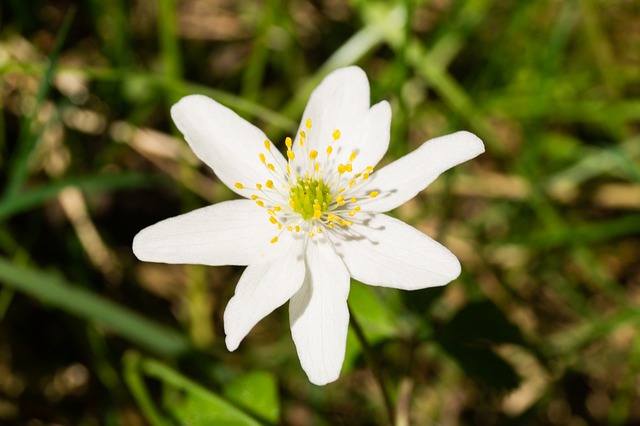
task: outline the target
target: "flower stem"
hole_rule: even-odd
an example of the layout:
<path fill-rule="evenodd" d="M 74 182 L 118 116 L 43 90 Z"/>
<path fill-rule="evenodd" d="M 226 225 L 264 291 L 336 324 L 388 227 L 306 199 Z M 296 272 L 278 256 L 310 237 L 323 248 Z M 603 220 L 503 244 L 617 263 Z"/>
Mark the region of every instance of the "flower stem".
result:
<path fill-rule="evenodd" d="M 350 315 L 350 324 L 361 346 L 365 358 L 380 388 L 382 394 L 385 407 L 388 417 L 388 424 L 393 426 L 395 417 L 394 412 L 394 408 L 382 374 L 382 371 L 379 365 L 359 323 L 352 310 L 349 307 Z"/>

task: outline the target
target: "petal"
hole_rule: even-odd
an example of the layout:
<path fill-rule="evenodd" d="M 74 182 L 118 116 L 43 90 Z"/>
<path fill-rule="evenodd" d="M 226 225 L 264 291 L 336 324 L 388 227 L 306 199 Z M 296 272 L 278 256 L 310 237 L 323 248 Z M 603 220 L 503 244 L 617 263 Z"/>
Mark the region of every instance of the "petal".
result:
<path fill-rule="evenodd" d="M 300 361 L 311 382 L 317 385 L 322 385 L 336 380 L 340 373 L 345 353 L 349 316 L 347 302 L 350 280 L 348 270 L 325 239 L 319 242 L 317 238 L 309 241 L 306 255 L 307 271 L 303 285 L 299 292 L 292 298 L 289 306 L 292 336 L 295 343 Z"/>
<path fill-rule="evenodd" d="M 366 74 L 359 67 L 351 66 L 334 71 L 325 77 L 318 87 L 314 90 L 304 111 L 299 129 L 295 139 L 294 150 L 296 157 L 294 161 L 294 165 L 299 173 L 309 168 L 304 165 L 309 162 L 307 156 L 312 149 L 318 151 L 318 161 L 322 162 L 325 158 L 327 146 L 332 145 L 335 150 L 343 141 L 354 141 L 358 139 L 362 123 L 369 109 L 370 103 L 369 83 Z M 300 131 L 304 131 L 307 135 L 306 146 L 302 149 L 300 145 Z M 335 130 L 340 130 L 340 139 L 334 143 L 333 134 Z M 307 119 L 311 119 L 311 130 L 306 127 Z"/>
<path fill-rule="evenodd" d="M 459 276 L 461 268 L 457 258 L 446 248 L 418 230 L 401 221 L 382 214 L 370 214 L 365 220 L 349 227 L 349 233 L 335 234 L 331 238 L 336 250 L 344 262 L 350 274 L 353 278 L 366 284 L 410 290 L 414 290 L 446 284 Z"/>
<path fill-rule="evenodd" d="M 300 288 L 304 279 L 305 271 L 303 252 L 304 240 L 290 233 L 284 233 L 278 242 L 273 245 L 274 253 L 268 260 L 248 266 L 242 275 L 235 290 L 235 294 L 230 300 L 224 312 L 224 324 L 227 348 L 231 351 L 235 350 L 243 339 L 257 322 L 290 299 Z"/>
<path fill-rule="evenodd" d="M 269 221 L 269 214 L 249 200 L 233 200 L 206 207 L 175 217 L 164 220 L 142 230 L 133 239 L 133 252 L 140 260 L 153 262 L 216 265 L 246 265 L 264 258 L 270 247 L 270 241 L 278 232 Z"/>
<path fill-rule="evenodd" d="M 416 195 L 438 177 L 441 173 L 458 164 L 473 158 L 484 152 L 484 146 L 481 140 L 471 133 L 464 131 L 455 133 L 430 140 L 411 153 L 395 161 L 372 174 L 370 178 L 361 185 L 357 185 L 349 195 L 363 200 L 359 203 L 364 211 L 385 212 L 401 205 Z M 373 191 L 377 191 L 379 195 L 375 198 L 366 198 Z"/>
<path fill-rule="evenodd" d="M 368 112 L 363 122 L 363 125 L 357 143 L 346 148 L 347 156 L 355 151 L 357 156 L 353 163 L 353 167 L 354 173 L 362 171 L 368 166 L 375 167 L 385 154 L 389 146 L 391 118 L 392 114 L 391 107 L 387 101 L 382 101 L 372 107 Z"/>
<path fill-rule="evenodd" d="M 284 182 L 284 158 L 274 146 L 268 151 L 264 145 L 267 138 L 264 133 L 229 109 L 203 95 L 191 95 L 183 98 L 171 108 L 171 115 L 177 127 L 184 135 L 191 148 L 200 159 L 212 168 L 219 179 L 232 190 L 241 195 L 247 197 L 255 191 L 235 187 L 237 182 L 246 187 L 253 189 L 257 183 L 263 184 L 268 180 Z M 273 164 L 275 171 L 271 171 L 260 161 L 259 153 L 265 153 L 267 163 Z"/>

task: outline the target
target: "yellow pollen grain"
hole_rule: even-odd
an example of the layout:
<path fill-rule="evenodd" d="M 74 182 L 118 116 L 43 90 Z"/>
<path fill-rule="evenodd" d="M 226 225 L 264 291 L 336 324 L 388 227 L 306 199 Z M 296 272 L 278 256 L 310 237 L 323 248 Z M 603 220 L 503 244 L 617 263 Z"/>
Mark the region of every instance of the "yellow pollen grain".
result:
<path fill-rule="evenodd" d="M 352 172 L 353 168 L 352 169 L 352 165 L 351 163 L 347 163 L 345 167 L 346 171 L 351 172 Z"/>
<path fill-rule="evenodd" d="M 272 163 L 268 163 L 270 164 L 267 164 L 267 166 L 271 171 L 275 171 L 275 167 Z"/>
<path fill-rule="evenodd" d="M 350 180 L 349 186 L 350 188 L 354 186 L 356 183 L 355 179 L 354 181 L 353 179 L 351 182 Z"/>
<path fill-rule="evenodd" d="M 265 184 L 266 187 L 270 189 L 273 189 L 274 188 L 274 184 L 272 180 L 267 180 Z"/>
<path fill-rule="evenodd" d="M 263 189 L 262 188 L 262 184 L 258 184 L 260 183 L 256 184 L 256 188 L 259 190 Z"/>
<path fill-rule="evenodd" d="M 267 211 L 269 215 L 273 216 L 275 215 L 275 211 L 271 209 L 268 209 Z"/>
<path fill-rule="evenodd" d="M 260 200 L 257 200 L 256 203 L 258 205 L 261 207 L 264 207 L 264 202 Z"/>
<path fill-rule="evenodd" d="M 316 150 L 312 150 L 311 152 L 310 150 L 309 157 L 312 161 L 313 160 L 318 157 L 318 152 Z"/>
<path fill-rule="evenodd" d="M 278 237 L 273 237 L 275 238 L 271 239 L 270 243 L 273 244 L 277 242 L 278 241 Z"/>
<path fill-rule="evenodd" d="M 277 226 L 279 230 L 282 230 L 283 226 L 281 223 L 278 223 Z"/>
<path fill-rule="evenodd" d="M 280 206 L 276 206 L 275 205 L 274 210 L 279 212 L 280 210 L 281 212 L 281 208 Z"/>
<path fill-rule="evenodd" d="M 258 198 L 258 196 L 254 194 L 252 196 L 251 194 L 251 199 L 253 200 L 257 200 Z"/>
<path fill-rule="evenodd" d="M 361 208 L 360 206 L 356 206 L 353 210 L 353 211 L 358 212 L 362 209 Z"/>
<path fill-rule="evenodd" d="M 373 167 L 371 166 L 367 166 L 366 169 L 368 172 L 372 172 L 373 171 Z"/>
<path fill-rule="evenodd" d="M 341 164 L 339 164 L 337 169 L 338 173 L 343 174 L 345 171 L 346 170 L 345 165 Z"/>
<path fill-rule="evenodd" d="M 311 129 L 312 125 L 312 122 L 310 118 L 309 117 L 306 121 L 305 125 L 307 129 Z"/>
<path fill-rule="evenodd" d="M 301 130 L 300 133 L 299 132 L 301 138 L 304 139 L 306 138 L 306 132 L 303 130 Z"/>
<path fill-rule="evenodd" d="M 356 213 L 355 211 L 351 211 L 347 214 L 351 217 L 354 217 Z"/>
<path fill-rule="evenodd" d="M 296 225 L 295 228 L 295 232 L 300 232 L 300 227 Z"/>
<path fill-rule="evenodd" d="M 341 134 L 340 130 L 336 129 L 336 131 L 335 129 L 332 135 L 334 140 L 338 140 L 340 138 Z"/>
<path fill-rule="evenodd" d="M 260 161 L 264 164 L 266 162 L 266 158 L 264 154 L 262 153 L 260 153 L 259 156 Z"/>
<path fill-rule="evenodd" d="M 331 145 L 329 145 L 326 150 L 327 155 L 330 155 L 331 154 L 333 149 Z"/>
<path fill-rule="evenodd" d="M 339 203 L 344 201 L 344 196 L 343 196 L 339 195 L 341 196 L 336 197 L 335 201 L 336 199 L 336 203 L 337 202 Z"/>
<path fill-rule="evenodd" d="M 286 153 L 289 160 L 293 160 L 295 157 L 295 153 L 293 151 L 289 150 L 288 149 Z"/>
<path fill-rule="evenodd" d="M 290 137 L 286 137 L 285 141 L 285 145 L 290 149 L 292 146 L 292 139 Z"/>
<path fill-rule="evenodd" d="M 349 200 L 353 203 L 356 203 L 357 202 L 357 198 L 355 197 L 353 197 Z"/>
<path fill-rule="evenodd" d="M 378 193 L 377 191 L 372 191 L 369 195 L 370 198 L 374 198 L 377 197 Z"/>
<path fill-rule="evenodd" d="M 270 150 L 270 145 L 271 145 L 269 140 L 265 140 L 264 143 L 265 148 L 268 150 Z"/>
<path fill-rule="evenodd" d="M 366 172 L 362 175 L 362 179 L 365 180 L 367 180 L 369 178 L 369 174 L 370 173 Z"/>
<path fill-rule="evenodd" d="M 272 215 L 269 219 L 272 224 L 274 224 L 278 223 L 278 220 L 273 216 Z"/>
<path fill-rule="evenodd" d="M 355 160 L 356 156 L 356 152 L 355 151 L 353 152 L 352 153 L 349 158 L 350 162 L 353 162 Z"/>
<path fill-rule="evenodd" d="M 240 182 L 236 182 L 234 186 L 239 189 L 243 189 L 244 187 L 245 186 L 241 183 Z"/>

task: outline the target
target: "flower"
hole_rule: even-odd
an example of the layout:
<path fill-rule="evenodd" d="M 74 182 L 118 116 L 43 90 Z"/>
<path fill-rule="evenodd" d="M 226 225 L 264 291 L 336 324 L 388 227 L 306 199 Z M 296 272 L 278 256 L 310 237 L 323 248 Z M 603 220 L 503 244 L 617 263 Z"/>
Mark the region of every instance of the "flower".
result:
<path fill-rule="evenodd" d="M 232 352 L 258 321 L 288 301 L 292 336 L 302 365 L 311 382 L 321 385 L 337 380 L 344 358 L 349 317 L 347 302 L 351 277 L 369 285 L 411 290 L 447 284 L 460 274 L 460 263 L 450 251 L 418 230 L 384 213 L 411 199 L 448 168 L 475 157 L 484 151 L 483 143 L 474 135 L 464 131 L 430 140 L 411 153 L 374 172 L 374 168 L 389 147 L 391 108 L 385 100 L 370 107 L 369 83 L 365 74 L 359 67 L 346 67 L 330 73 L 311 95 L 295 140 L 286 138 L 286 159 L 260 130 L 214 100 L 200 95 L 186 96 L 171 108 L 172 118 L 197 156 L 208 165 L 225 185 L 245 199 L 222 202 L 162 221 L 141 231 L 134 239 L 133 252 L 142 261 L 215 265 L 247 265 L 223 314 L 227 348 Z"/>

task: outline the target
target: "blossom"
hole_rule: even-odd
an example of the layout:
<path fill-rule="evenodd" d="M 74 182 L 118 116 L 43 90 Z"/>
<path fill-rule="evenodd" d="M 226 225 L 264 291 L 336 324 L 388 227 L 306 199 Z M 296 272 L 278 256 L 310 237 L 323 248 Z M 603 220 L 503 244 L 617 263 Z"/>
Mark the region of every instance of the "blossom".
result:
<path fill-rule="evenodd" d="M 365 74 L 358 66 L 335 70 L 326 77 L 311 95 L 295 139 L 285 138 L 286 156 L 281 154 L 263 132 L 214 100 L 200 95 L 186 96 L 171 108 L 172 118 L 195 154 L 210 167 L 221 181 L 244 199 L 222 202 L 162 221 L 141 231 L 134 239 L 133 252 L 142 261 L 215 265 L 247 265 L 224 312 L 224 326 L 227 348 L 233 352 L 257 322 L 288 301 L 292 336 L 303 368 L 312 383 L 322 385 L 337 380 L 344 359 L 349 317 L 347 302 L 351 277 L 368 285 L 412 290 L 447 284 L 460 274 L 460 263 L 450 251 L 420 231 L 384 213 L 414 197 L 444 171 L 483 152 L 483 143 L 473 134 L 463 131 L 430 140 L 411 153 L 376 171 L 375 167 L 388 149 L 390 134 L 391 108 L 386 100 L 370 106 L 369 84 Z"/>

